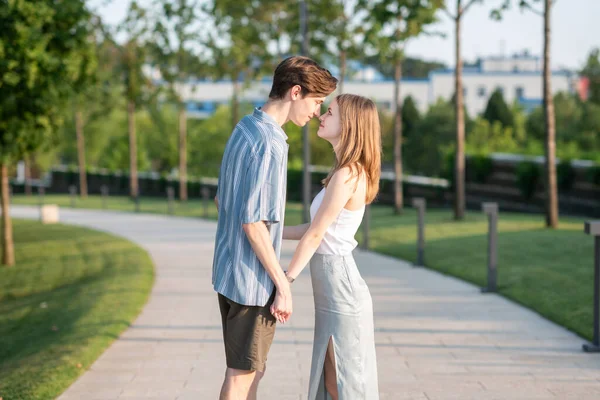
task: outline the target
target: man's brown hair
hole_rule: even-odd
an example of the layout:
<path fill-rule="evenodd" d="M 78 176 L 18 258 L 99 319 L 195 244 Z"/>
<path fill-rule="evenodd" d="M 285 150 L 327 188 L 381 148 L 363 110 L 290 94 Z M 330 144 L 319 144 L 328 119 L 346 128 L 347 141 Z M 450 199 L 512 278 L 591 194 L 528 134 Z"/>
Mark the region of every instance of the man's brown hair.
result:
<path fill-rule="evenodd" d="M 333 92 L 336 88 L 338 80 L 327 70 L 318 65 L 315 61 L 307 57 L 299 56 L 293 56 L 282 61 L 275 70 L 274 74 L 273 83 L 269 96 L 270 99 L 282 99 L 290 88 L 298 84 L 302 89 L 300 94 L 304 97 L 308 96 L 315 97 L 325 97 Z"/>

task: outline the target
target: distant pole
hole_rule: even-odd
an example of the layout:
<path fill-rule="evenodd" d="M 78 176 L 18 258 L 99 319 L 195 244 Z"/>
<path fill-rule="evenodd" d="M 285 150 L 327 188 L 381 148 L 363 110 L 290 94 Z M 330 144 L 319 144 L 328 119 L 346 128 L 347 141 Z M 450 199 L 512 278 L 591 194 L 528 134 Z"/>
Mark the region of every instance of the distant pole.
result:
<path fill-rule="evenodd" d="M 69 189 L 71 201 L 71 208 L 75 208 L 76 196 L 77 190 L 76 186 L 70 184 Z"/>
<path fill-rule="evenodd" d="M 107 198 L 109 194 L 109 189 L 107 185 L 103 185 L 101 186 L 102 204 L 102 208 L 105 209 L 107 208 Z"/>
<path fill-rule="evenodd" d="M 361 246 L 364 250 L 368 250 L 370 246 L 370 229 L 371 209 L 371 205 L 369 204 L 365 206 L 365 211 L 362 223 L 363 225 L 363 239 L 362 246 Z"/>
<path fill-rule="evenodd" d="M 209 193 L 209 189 L 207 186 L 203 186 L 201 190 L 203 202 L 203 218 L 208 218 L 208 211 Z"/>
<path fill-rule="evenodd" d="M 40 186 L 38 188 L 39 201 L 39 205 L 40 209 L 43 207 L 44 203 L 44 199 L 45 191 L 44 187 Z"/>
<path fill-rule="evenodd" d="M 174 191 L 173 187 L 169 186 L 167 189 L 168 205 L 168 214 L 172 215 L 174 212 L 174 208 L 173 204 L 174 200 Z"/>
<path fill-rule="evenodd" d="M 305 223 L 309 222 L 310 218 L 311 186 L 310 157 L 310 145 L 308 127 L 308 123 L 303 128 L 302 132 L 303 140 L 303 222 Z M 302 36 L 302 56 L 308 56 L 309 50 L 308 16 L 306 0 L 300 0 L 300 32 Z"/>

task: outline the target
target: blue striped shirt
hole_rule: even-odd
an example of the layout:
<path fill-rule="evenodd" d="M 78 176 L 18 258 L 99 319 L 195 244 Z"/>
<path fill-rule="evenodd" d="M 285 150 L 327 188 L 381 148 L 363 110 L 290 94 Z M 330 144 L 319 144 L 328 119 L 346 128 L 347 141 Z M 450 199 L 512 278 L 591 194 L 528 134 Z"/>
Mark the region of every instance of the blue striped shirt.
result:
<path fill-rule="evenodd" d="M 274 288 L 274 284 L 254 252 L 243 229 L 243 224 L 265 221 L 269 230 L 273 246 L 278 259 L 280 255 L 286 197 L 288 147 L 286 134 L 274 119 L 259 109 L 255 109 L 253 114 L 245 116 L 236 126 L 226 145 L 220 169 L 217 193 L 219 212 L 213 263 L 213 275 L 212 280 L 215 291 L 239 304 L 254 306 L 265 306 Z"/>

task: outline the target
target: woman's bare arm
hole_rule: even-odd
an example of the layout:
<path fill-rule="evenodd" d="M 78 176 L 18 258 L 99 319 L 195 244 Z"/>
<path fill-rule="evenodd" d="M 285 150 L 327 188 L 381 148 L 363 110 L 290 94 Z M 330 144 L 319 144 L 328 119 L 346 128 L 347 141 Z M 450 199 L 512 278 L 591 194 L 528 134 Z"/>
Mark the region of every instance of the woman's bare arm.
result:
<path fill-rule="evenodd" d="M 308 263 L 320 244 L 327 229 L 334 221 L 353 194 L 355 185 L 355 179 L 351 179 L 351 172 L 349 168 L 345 168 L 336 172 L 332 177 L 329 183 L 322 202 L 314 219 L 301 239 L 286 274 L 292 278 L 296 278 Z"/>
<path fill-rule="evenodd" d="M 283 240 L 300 240 L 309 228 L 311 223 L 307 223 L 299 225 L 291 226 L 284 226 L 283 235 Z"/>

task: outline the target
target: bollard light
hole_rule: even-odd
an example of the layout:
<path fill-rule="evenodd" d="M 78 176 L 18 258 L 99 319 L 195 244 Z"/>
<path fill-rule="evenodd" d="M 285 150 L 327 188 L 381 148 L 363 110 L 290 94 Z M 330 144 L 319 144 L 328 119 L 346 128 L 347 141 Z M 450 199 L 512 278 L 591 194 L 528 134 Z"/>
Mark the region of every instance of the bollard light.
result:
<path fill-rule="evenodd" d="M 42 208 L 44 204 L 45 188 L 41 186 L 38 187 L 39 205 L 40 209 Z"/>
<path fill-rule="evenodd" d="M 168 213 L 172 215 L 174 212 L 173 202 L 174 196 L 174 191 L 173 187 L 169 187 L 167 188 L 168 206 Z"/>
<path fill-rule="evenodd" d="M 101 188 L 102 204 L 102 208 L 105 209 L 107 208 L 107 200 L 109 193 L 109 191 L 108 186 L 104 185 L 102 185 Z"/>
<path fill-rule="evenodd" d="M 201 188 L 201 192 L 203 203 L 203 216 L 204 218 L 208 218 L 208 212 L 209 192 L 209 188 L 205 186 Z"/>
<path fill-rule="evenodd" d="M 425 236 L 425 222 L 426 198 L 414 198 L 412 201 L 412 206 L 417 209 L 417 228 L 418 232 L 417 241 L 417 260 L 414 266 L 424 266 L 424 258 Z"/>
<path fill-rule="evenodd" d="M 481 289 L 482 293 L 496 292 L 497 288 L 497 231 L 498 209 L 498 203 L 482 203 L 482 211 L 488 216 L 488 266 L 487 286 Z"/>
<path fill-rule="evenodd" d="M 76 206 L 76 198 L 77 190 L 76 186 L 70 184 L 69 189 L 71 204 L 71 208 L 75 208 Z"/>

